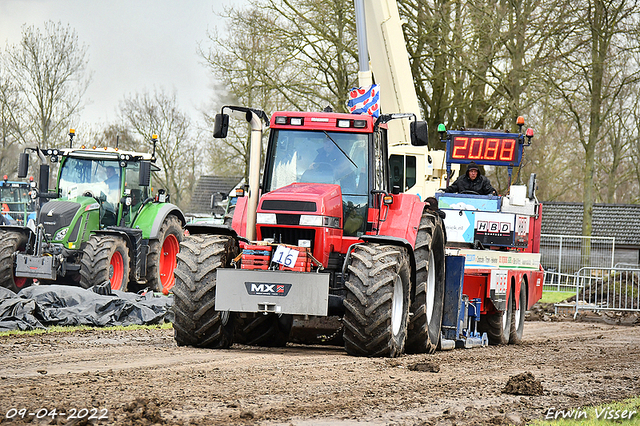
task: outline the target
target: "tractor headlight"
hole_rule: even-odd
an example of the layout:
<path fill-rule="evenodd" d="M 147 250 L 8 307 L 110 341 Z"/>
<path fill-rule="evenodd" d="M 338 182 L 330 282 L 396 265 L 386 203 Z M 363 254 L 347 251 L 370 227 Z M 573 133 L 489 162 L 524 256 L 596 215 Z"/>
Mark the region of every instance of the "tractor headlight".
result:
<path fill-rule="evenodd" d="M 299 225 L 302 226 L 314 226 L 319 227 L 323 226 L 323 217 L 318 215 L 301 215 L 300 218 Z"/>
<path fill-rule="evenodd" d="M 54 240 L 58 240 L 57 241 L 64 239 L 69 229 L 68 227 L 60 230 L 55 234 Z"/>
<path fill-rule="evenodd" d="M 266 224 L 273 225 L 277 224 L 276 214 L 274 213 L 257 213 L 257 223 L 260 224 Z"/>
<path fill-rule="evenodd" d="M 338 217 L 334 217 L 317 215 L 301 215 L 300 218 L 299 225 L 302 226 L 327 227 L 332 228 L 340 228 L 340 220 Z"/>

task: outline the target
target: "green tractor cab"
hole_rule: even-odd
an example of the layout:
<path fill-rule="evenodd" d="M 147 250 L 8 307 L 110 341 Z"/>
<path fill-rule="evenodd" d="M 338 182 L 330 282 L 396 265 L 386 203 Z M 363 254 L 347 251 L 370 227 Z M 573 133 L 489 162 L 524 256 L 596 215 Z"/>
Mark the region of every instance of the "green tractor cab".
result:
<path fill-rule="evenodd" d="M 37 198 L 35 231 L 27 226 L 0 226 L 0 231 L 6 235 L 0 242 L 0 253 L 11 254 L 0 257 L 0 283 L 14 291 L 33 281 L 79 285 L 86 288 L 109 281 L 112 289 L 125 291 L 147 287 L 155 291 L 168 293 L 174 282 L 173 272 L 185 221 L 184 215 L 178 207 L 169 202 L 169 195 L 161 188 L 154 197 L 150 184 L 152 172 L 161 170 L 155 165 L 155 154 L 122 151 L 117 148 L 81 148 L 54 149 L 28 149 L 20 155 L 19 176 L 25 176 L 28 169 L 29 151 L 35 152 L 41 159 L 39 189 L 35 196 Z M 55 189 L 48 191 L 49 167 L 45 162 L 47 156 L 50 162 L 60 164 Z"/>

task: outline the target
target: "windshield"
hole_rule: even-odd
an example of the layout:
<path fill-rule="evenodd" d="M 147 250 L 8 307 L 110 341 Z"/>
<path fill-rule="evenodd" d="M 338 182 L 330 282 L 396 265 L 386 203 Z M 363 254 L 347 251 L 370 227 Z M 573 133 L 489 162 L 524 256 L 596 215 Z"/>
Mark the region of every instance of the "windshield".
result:
<path fill-rule="evenodd" d="M 275 143 L 271 155 L 270 168 L 268 172 L 268 192 L 296 182 L 323 183 L 337 184 L 341 186 L 343 195 L 368 195 L 368 134 L 333 132 L 289 130 L 275 130 L 274 139 Z"/>
<path fill-rule="evenodd" d="M 18 204 L 21 210 L 24 204 L 30 201 L 30 198 L 28 194 L 30 188 L 22 187 L 24 188 L 16 187 L 0 187 L 0 198 L 2 202 L 8 204 L 11 208 L 14 204 Z"/>
<path fill-rule="evenodd" d="M 63 199 L 71 199 L 83 195 L 105 200 L 114 205 L 118 204 L 121 196 L 120 185 L 120 168 L 117 160 L 95 160 L 71 158 L 67 158 L 62 167 L 59 188 Z"/>

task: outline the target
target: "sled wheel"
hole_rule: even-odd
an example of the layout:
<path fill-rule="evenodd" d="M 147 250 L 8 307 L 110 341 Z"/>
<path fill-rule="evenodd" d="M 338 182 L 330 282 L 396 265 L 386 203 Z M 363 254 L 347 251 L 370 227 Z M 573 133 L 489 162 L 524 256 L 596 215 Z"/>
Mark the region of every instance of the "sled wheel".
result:
<path fill-rule="evenodd" d="M 84 288 L 88 288 L 109 281 L 113 290 L 127 291 L 130 263 L 129 253 L 127 245 L 122 238 L 110 235 L 92 235 L 85 246 L 80 263 L 80 285 Z"/>
<path fill-rule="evenodd" d="M 9 231 L 0 233 L 0 285 L 17 293 L 23 288 L 33 282 L 24 277 L 16 277 L 14 274 L 14 261 L 13 254 L 17 251 L 23 251 L 28 238 L 23 234 L 19 232 L 13 232 Z"/>
<path fill-rule="evenodd" d="M 436 350 L 440 337 L 443 312 L 445 280 L 444 258 L 444 237 L 442 219 L 425 211 L 422 216 L 415 245 L 416 271 L 416 284 L 415 297 L 411 306 L 411 316 L 409 321 L 406 351 L 410 353 L 432 353 Z"/>
<path fill-rule="evenodd" d="M 178 254 L 183 236 L 182 223 L 175 215 L 168 215 L 158 233 L 157 239 L 154 239 L 149 242 L 149 252 L 147 258 L 147 273 L 148 287 L 157 292 L 162 292 L 166 294 L 171 290 L 175 282 L 174 271 L 177 265 L 176 256 Z"/>
<path fill-rule="evenodd" d="M 511 291 L 504 311 L 490 314 L 481 315 L 479 326 L 479 331 L 488 333 L 487 334 L 490 345 L 501 345 L 508 344 L 510 334 L 513 311 L 512 307 L 513 303 L 513 291 Z"/>
<path fill-rule="evenodd" d="M 522 342 L 526 310 L 527 306 L 527 291 L 526 284 L 523 277 L 519 284 L 519 293 L 518 308 L 515 307 L 515 297 L 512 298 L 514 302 L 512 305 L 513 314 L 511 324 L 509 342 L 511 344 L 521 344 Z"/>
<path fill-rule="evenodd" d="M 228 312 L 215 311 L 216 280 L 218 268 L 230 267 L 231 262 L 238 252 L 238 246 L 236 240 L 229 236 L 207 235 L 192 235 L 184 239 L 180 245 L 180 251 L 177 255 L 177 265 L 175 270 L 174 303 L 173 309 L 175 316 L 173 324 L 175 341 L 180 346 L 190 346 L 214 348 L 228 348 L 233 342 L 234 315 Z"/>
<path fill-rule="evenodd" d="M 248 314 L 246 318 L 236 317 L 235 324 L 234 340 L 238 343 L 255 346 L 276 347 L 282 347 L 286 346 L 293 323 L 293 318 L 291 315 L 263 314 Z"/>
<path fill-rule="evenodd" d="M 403 354 L 405 344 L 409 309 L 410 285 L 410 266 L 406 249 L 399 246 L 365 243 L 356 246 L 351 254 L 346 283 L 347 293 L 344 301 L 345 311 L 343 320 L 345 349 L 350 355 L 365 356 L 379 356 L 394 357 Z"/>

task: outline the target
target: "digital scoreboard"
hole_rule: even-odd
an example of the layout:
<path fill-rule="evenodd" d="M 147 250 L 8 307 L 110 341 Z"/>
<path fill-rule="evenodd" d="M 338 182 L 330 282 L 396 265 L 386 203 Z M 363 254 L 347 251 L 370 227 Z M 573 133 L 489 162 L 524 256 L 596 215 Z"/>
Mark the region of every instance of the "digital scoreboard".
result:
<path fill-rule="evenodd" d="M 523 139 L 521 135 L 504 133 L 480 133 L 465 131 L 449 131 L 449 138 L 447 141 L 447 163 L 453 163 L 466 164 L 473 162 L 480 164 L 517 167 L 520 163 L 522 157 Z"/>

